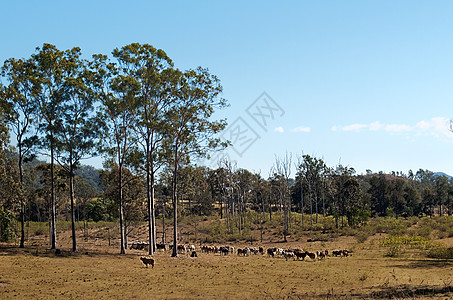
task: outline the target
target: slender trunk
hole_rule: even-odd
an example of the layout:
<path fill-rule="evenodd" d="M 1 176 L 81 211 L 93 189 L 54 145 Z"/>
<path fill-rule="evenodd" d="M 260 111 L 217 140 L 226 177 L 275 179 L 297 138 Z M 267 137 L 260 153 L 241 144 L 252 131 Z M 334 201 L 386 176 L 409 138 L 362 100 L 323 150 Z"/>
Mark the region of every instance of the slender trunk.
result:
<path fill-rule="evenodd" d="M 292 228 L 292 213 L 291 215 L 292 210 L 292 206 L 291 195 L 289 191 L 289 190 L 288 186 L 286 191 L 287 193 L 288 209 L 288 214 L 289 230 L 293 229 Z M 285 181 L 288 182 L 288 180 Z"/>
<path fill-rule="evenodd" d="M 70 180 L 69 184 L 70 190 L 71 212 L 71 220 L 72 238 L 73 247 L 72 245 L 72 251 L 75 252 L 77 251 L 76 234 L 75 223 L 75 219 L 74 200 L 74 177 L 73 166 L 70 166 L 70 172 L 69 176 L 70 176 L 69 180 Z"/>
<path fill-rule="evenodd" d="M 310 208 L 310 224 L 312 227 L 313 223 L 313 210 L 312 203 L 311 190 L 311 186 L 309 183 L 309 191 L 308 196 L 309 194 Z"/>
<path fill-rule="evenodd" d="M 166 203 L 162 202 L 162 243 L 164 244 L 166 243 L 165 232 L 166 232 L 165 225 L 165 204 Z"/>
<path fill-rule="evenodd" d="M 269 185 L 269 204 L 268 202 L 269 208 L 269 216 L 271 222 L 272 220 L 272 213 L 271 198 L 271 188 Z"/>
<path fill-rule="evenodd" d="M 126 250 L 128 246 L 128 226 L 127 219 L 125 219 L 124 224 L 124 235 L 125 237 L 124 242 L 124 246 Z"/>
<path fill-rule="evenodd" d="M 55 188 L 54 167 L 54 152 L 53 139 L 53 135 L 51 135 L 51 165 L 50 163 L 51 171 L 51 230 L 50 234 L 51 244 L 51 249 L 56 249 L 56 201 Z"/>
<path fill-rule="evenodd" d="M 318 223 L 318 197 L 316 189 L 315 192 L 315 196 L 314 194 L 315 200 L 315 209 L 316 219 L 315 221 L 317 225 Z"/>
<path fill-rule="evenodd" d="M 151 200 L 153 196 L 151 190 L 151 178 L 150 169 L 149 148 L 149 143 L 147 143 L 147 148 L 146 155 L 147 159 L 146 166 L 146 181 L 147 193 L 148 224 L 148 239 L 149 243 L 148 252 L 149 255 L 153 255 L 154 251 L 154 236 L 153 232 L 154 232 L 152 217 L 152 200 Z"/>
<path fill-rule="evenodd" d="M 325 185 L 323 182 L 322 197 L 322 201 L 323 211 L 323 215 L 324 219 L 326 217 L 325 206 Z"/>
<path fill-rule="evenodd" d="M 223 219 L 223 208 L 222 203 L 223 205 L 223 201 L 222 198 L 223 200 L 223 195 L 222 195 L 218 198 L 220 198 L 219 205 L 220 203 L 220 218 Z"/>
<path fill-rule="evenodd" d="M 262 211 L 260 215 L 261 215 L 260 220 L 261 218 L 260 223 L 260 240 L 262 244 L 263 240 L 263 224 L 265 216 L 264 203 L 264 197 L 262 197 L 262 209 L 261 209 Z"/>
<path fill-rule="evenodd" d="M 304 221 L 304 207 L 303 190 L 302 181 L 301 179 L 300 189 L 301 205 L 301 218 L 302 226 L 302 230 L 305 230 Z"/>
<path fill-rule="evenodd" d="M 178 151 L 177 147 L 175 147 L 173 173 L 172 195 L 173 205 L 173 214 L 174 218 L 173 223 L 173 248 L 172 257 L 178 257 L 177 252 L 177 182 L 178 160 Z"/>
<path fill-rule="evenodd" d="M 152 246 L 154 253 L 156 250 L 156 245 L 157 235 L 156 228 L 155 209 L 155 205 L 154 201 L 155 195 L 155 182 L 154 173 L 152 173 L 151 176 L 151 216 L 152 236 Z"/>
<path fill-rule="evenodd" d="M 19 167 L 19 172 L 21 188 L 20 199 L 20 211 L 21 231 L 21 235 L 20 244 L 19 248 L 24 248 L 25 238 L 25 209 L 24 192 L 23 171 L 23 166 L 22 164 L 23 162 L 22 145 L 21 138 L 18 143 L 19 153 L 19 159 L 18 163 Z"/>
<path fill-rule="evenodd" d="M 124 220 L 124 213 L 123 200 L 123 196 L 122 179 L 123 181 L 122 174 L 122 164 L 119 165 L 118 176 L 118 196 L 119 200 L 120 218 L 120 229 L 121 243 L 121 247 L 120 254 L 125 254 L 125 241 Z M 119 162 L 121 158 L 119 156 Z"/>

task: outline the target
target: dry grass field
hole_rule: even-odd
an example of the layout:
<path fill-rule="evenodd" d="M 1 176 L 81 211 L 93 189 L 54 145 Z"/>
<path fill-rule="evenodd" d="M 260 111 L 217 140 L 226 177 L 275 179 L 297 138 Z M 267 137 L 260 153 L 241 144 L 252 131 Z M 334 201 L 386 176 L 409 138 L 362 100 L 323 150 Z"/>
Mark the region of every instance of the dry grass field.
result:
<path fill-rule="evenodd" d="M 385 250 L 377 242 L 380 236 L 371 237 L 364 243 L 357 243 L 353 237 L 340 237 L 328 242 L 314 242 L 264 243 L 264 247 L 300 248 L 314 250 L 350 249 L 353 254 L 348 257 L 329 257 L 324 260 L 310 261 L 296 261 L 257 255 L 242 257 L 235 255 L 224 256 L 201 253 L 198 246 L 198 259 L 183 255 L 178 258 L 170 258 L 170 252 L 157 252 L 154 257 L 156 263 L 154 268 L 146 268 L 138 258 L 147 252 L 138 250 L 128 250 L 127 255 L 119 256 L 117 247 L 109 247 L 106 241 L 97 241 L 97 246 L 80 241 L 79 253 L 70 253 L 70 238 L 66 236 L 60 240 L 62 253 L 57 255 L 49 250 L 47 245 L 35 241 L 24 249 L 5 244 L 0 244 L 0 299 L 316 299 L 419 298 L 434 298 L 451 299 L 453 295 L 453 262 L 449 260 L 435 260 L 426 258 L 421 251 L 412 250 L 397 258 L 385 257 Z M 453 238 L 441 242 L 453 244 Z M 234 244 L 236 248 L 246 245 Z"/>

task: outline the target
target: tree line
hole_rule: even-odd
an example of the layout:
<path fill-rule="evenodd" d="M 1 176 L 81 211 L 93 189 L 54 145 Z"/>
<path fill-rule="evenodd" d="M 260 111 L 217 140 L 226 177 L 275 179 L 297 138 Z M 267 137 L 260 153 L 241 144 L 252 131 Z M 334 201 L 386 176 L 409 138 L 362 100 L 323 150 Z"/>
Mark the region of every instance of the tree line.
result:
<path fill-rule="evenodd" d="M 76 47 L 63 51 L 50 44 L 45 44 L 27 59 L 12 58 L 5 61 L 1 69 L 3 82 L 0 87 L 0 141 L 2 159 L 1 202 L 3 225 L 12 219 L 12 212 L 18 211 L 21 228 L 20 247 L 24 247 L 25 236 L 24 227 L 27 203 L 40 192 L 48 205 L 51 249 L 56 249 L 57 241 L 56 231 L 57 199 L 60 193 L 66 193 L 69 200 L 72 229 L 72 250 L 77 252 L 76 229 L 76 190 L 75 186 L 76 174 L 82 160 L 101 154 L 105 156 L 105 166 L 113 171 L 110 175 L 115 182 L 115 187 L 108 186 L 118 207 L 121 239 L 121 254 L 125 253 L 126 246 L 125 201 L 130 197 L 127 187 L 138 176 L 145 179 L 145 197 L 147 201 L 147 218 L 149 222 L 149 255 L 155 251 L 156 238 L 155 225 L 155 183 L 158 172 L 164 166 L 172 175 L 171 186 L 172 203 L 174 207 L 174 245 L 177 243 L 177 184 L 179 169 L 182 164 L 189 163 L 192 157 L 206 155 L 208 151 L 226 146 L 216 135 L 226 126 L 226 121 L 213 118 L 214 111 L 225 107 L 228 103 L 221 97 L 222 87 L 218 78 L 206 69 L 200 67 L 184 71 L 178 70 L 164 51 L 147 44 L 133 43 L 112 51 L 112 58 L 102 54 L 93 55 L 90 59 L 84 59 L 80 48 Z M 51 163 L 37 165 L 35 171 L 40 173 L 40 182 L 32 186 L 25 177 L 24 166 L 38 155 L 46 155 Z M 14 150 L 8 140 L 9 134 L 14 141 Z M 8 229 L 4 226 L 2 233 L 6 234 Z M 175 246 L 173 255 L 177 256 Z"/>
<path fill-rule="evenodd" d="M 319 157 L 287 154 L 276 158 L 272 168 L 265 175 L 240 168 L 231 161 L 221 160 L 216 168 L 196 165 L 192 159 L 228 145 L 215 135 L 226 127 L 226 121 L 213 118 L 214 112 L 228 105 L 221 96 L 222 88 L 218 78 L 202 68 L 185 71 L 178 70 L 165 52 L 148 45 L 134 43 L 114 50 L 111 57 L 99 54 L 83 60 L 79 47 L 63 51 L 47 43 L 27 59 L 7 59 L 2 66 L 2 83 L 0 90 L 0 238 L 5 241 L 11 234 L 11 225 L 17 220 L 21 223 L 20 247 L 24 247 L 25 237 L 24 224 L 26 220 L 49 221 L 51 249 L 57 248 L 56 218 L 64 218 L 71 221 L 73 251 L 77 251 L 76 223 L 82 221 L 117 221 L 120 225 L 120 253 L 126 253 L 130 229 L 137 223 L 148 221 L 149 255 L 156 250 L 156 214 L 165 228 L 165 219 L 173 220 L 173 257 L 176 253 L 178 215 L 217 216 L 224 221 L 230 233 L 241 232 L 246 228 L 248 212 L 256 212 L 259 217 L 255 222 L 262 230 L 264 221 L 277 215 L 282 216 L 282 232 L 285 241 L 294 225 L 294 212 L 301 214 L 303 230 L 315 228 L 321 216 L 334 216 L 336 228 L 362 225 L 371 216 L 387 216 L 402 217 L 453 213 L 453 179 L 425 170 L 385 173 L 368 171 L 359 176 L 352 167 L 341 165 L 330 167 Z M 81 165 L 82 160 L 97 155 L 104 155 L 104 170 Z M 49 157 L 47 162 L 36 160 L 38 155 Z"/>

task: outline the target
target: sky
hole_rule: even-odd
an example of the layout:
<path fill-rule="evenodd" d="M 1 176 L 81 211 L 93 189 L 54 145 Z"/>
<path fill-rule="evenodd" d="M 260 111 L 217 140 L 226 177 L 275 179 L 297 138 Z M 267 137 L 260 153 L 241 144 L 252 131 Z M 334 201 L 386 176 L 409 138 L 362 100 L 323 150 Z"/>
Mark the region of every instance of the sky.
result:
<path fill-rule="evenodd" d="M 230 107 L 215 114 L 215 118 L 226 118 L 229 125 L 220 136 L 234 143 L 227 151 L 214 153 L 210 159 L 198 162 L 217 168 L 217 159 L 225 155 L 240 168 L 246 168 L 267 177 L 277 157 L 292 154 L 294 164 L 301 154 L 313 155 L 324 159 L 332 167 L 340 163 L 354 168 L 359 175 L 367 170 L 389 172 L 425 169 L 453 174 L 453 134 L 448 130 L 453 116 L 453 17 L 453 1 L 280 1 L 191 1 L 4 1 L 2 5 L 0 62 L 10 58 L 27 58 L 44 43 L 52 43 L 62 50 L 78 46 L 87 58 L 96 53 L 110 54 L 112 50 L 134 42 L 147 43 L 164 50 L 177 67 L 183 70 L 203 66 L 220 79 L 223 87 L 222 97 L 228 100 Z M 98 157 L 85 162 L 101 168 L 102 160 Z"/>

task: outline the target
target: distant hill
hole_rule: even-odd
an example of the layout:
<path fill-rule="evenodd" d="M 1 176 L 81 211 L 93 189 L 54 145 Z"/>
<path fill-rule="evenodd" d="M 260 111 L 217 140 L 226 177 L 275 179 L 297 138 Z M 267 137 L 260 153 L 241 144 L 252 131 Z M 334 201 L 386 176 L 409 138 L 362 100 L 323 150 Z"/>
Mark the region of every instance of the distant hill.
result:
<path fill-rule="evenodd" d="M 91 185 L 95 190 L 99 194 L 102 190 L 100 186 L 99 177 L 99 170 L 91 166 L 86 165 L 82 165 L 76 170 L 75 175 L 85 179 L 87 183 Z"/>
<path fill-rule="evenodd" d="M 436 172 L 432 174 L 437 177 L 444 176 L 448 178 L 449 179 L 450 179 L 453 177 L 443 172 Z"/>

